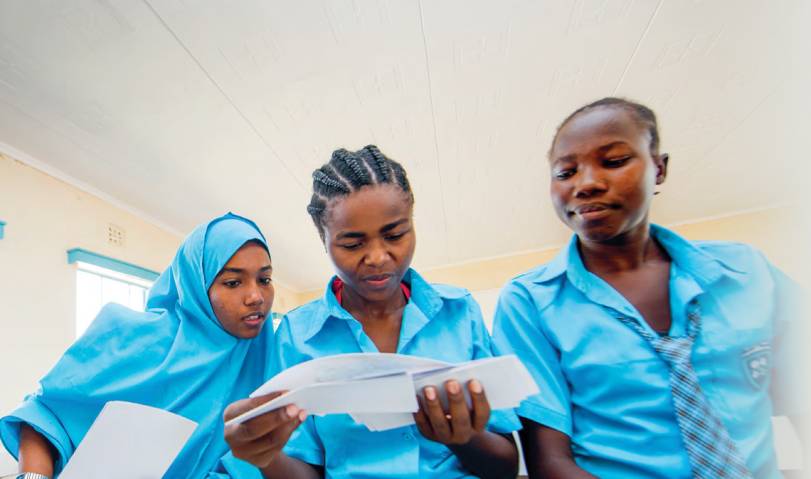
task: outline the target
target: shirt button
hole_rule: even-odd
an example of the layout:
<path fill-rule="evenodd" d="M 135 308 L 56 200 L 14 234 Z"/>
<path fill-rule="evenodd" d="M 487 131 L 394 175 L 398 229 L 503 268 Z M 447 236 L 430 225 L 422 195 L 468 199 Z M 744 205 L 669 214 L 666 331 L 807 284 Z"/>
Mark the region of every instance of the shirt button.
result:
<path fill-rule="evenodd" d="M 402 433 L 404 434 L 402 436 L 404 440 L 408 440 L 409 441 L 414 439 L 414 436 L 410 433 Z"/>

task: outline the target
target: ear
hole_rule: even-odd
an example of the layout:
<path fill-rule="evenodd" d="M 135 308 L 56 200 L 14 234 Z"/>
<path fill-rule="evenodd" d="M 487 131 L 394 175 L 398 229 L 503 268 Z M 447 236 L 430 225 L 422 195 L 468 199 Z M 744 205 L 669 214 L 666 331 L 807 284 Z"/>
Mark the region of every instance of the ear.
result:
<path fill-rule="evenodd" d="M 656 184 L 658 185 L 663 184 L 666 178 L 667 174 L 667 170 L 669 159 L 669 154 L 664 153 L 659 155 L 654 158 L 654 162 L 657 169 L 656 176 Z"/>

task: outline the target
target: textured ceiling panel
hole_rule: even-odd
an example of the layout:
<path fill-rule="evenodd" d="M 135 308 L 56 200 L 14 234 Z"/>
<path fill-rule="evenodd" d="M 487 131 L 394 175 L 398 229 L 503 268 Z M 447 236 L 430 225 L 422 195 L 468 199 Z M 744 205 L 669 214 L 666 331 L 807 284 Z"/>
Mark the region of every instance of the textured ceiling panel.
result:
<path fill-rule="evenodd" d="M 337 147 L 356 149 L 373 142 L 407 167 L 415 192 L 419 245 L 415 265 L 424 269 L 562 244 L 567 234 L 549 206 L 546 154 L 556 125 L 574 108 L 606 95 L 624 95 L 650 104 L 660 117 L 664 149 L 672 154 L 670 175 L 654 205 L 654 221 L 681 222 L 797 200 L 809 162 L 800 159 L 811 102 L 811 43 L 809 1 L 526 0 L 405 0 L 195 1 L 175 0 L 46 2 L 41 0 L 0 1 L 0 140 L 74 182 L 91 187 L 182 233 L 206 218 L 230 209 L 255 218 L 272 239 L 277 278 L 298 290 L 319 288 L 331 269 L 305 209 L 310 193 L 310 174 Z"/>

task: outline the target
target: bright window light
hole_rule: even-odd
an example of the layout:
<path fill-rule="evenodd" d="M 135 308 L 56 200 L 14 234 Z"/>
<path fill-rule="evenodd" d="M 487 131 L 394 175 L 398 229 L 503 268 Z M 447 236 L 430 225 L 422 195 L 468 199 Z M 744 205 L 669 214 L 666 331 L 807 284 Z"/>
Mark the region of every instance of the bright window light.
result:
<path fill-rule="evenodd" d="M 76 338 L 82 335 L 105 304 L 112 302 L 117 303 L 137 311 L 144 311 L 146 302 L 147 292 L 153 282 L 141 278 L 83 262 L 77 262 Z"/>

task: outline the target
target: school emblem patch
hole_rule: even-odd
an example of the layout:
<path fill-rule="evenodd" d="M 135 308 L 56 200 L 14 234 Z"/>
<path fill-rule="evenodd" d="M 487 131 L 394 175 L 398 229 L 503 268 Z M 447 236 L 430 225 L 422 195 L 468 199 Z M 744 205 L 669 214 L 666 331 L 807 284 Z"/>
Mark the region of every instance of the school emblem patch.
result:
<path fill-rule="evenodd" d="M 761 389 L 767 384 L 771 369 L 771 346 L 769 342 L 765 341 L 743 350 L 741 357 L 746 375 L 752 385 L 757 389 Z"/>

